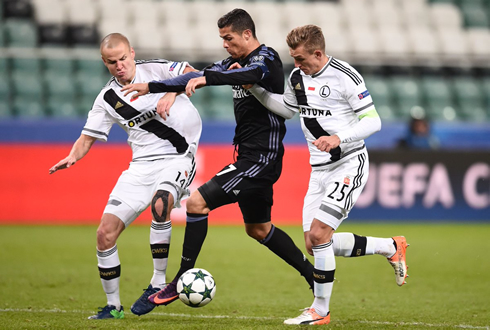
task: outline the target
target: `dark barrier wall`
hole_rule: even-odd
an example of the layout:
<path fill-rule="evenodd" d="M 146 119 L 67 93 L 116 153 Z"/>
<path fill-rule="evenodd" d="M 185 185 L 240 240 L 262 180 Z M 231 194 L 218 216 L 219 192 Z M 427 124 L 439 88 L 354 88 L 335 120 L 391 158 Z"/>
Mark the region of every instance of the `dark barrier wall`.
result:
<path fill-rule="evenodd" d="M 351 218 L 364 219 L 387 219 L 452 220 L 490 220 L 490 152 L 433 152 L 399 151 L 381 152 L 371 151 L 370 155 L 371 167 L 368 183 L 358 201 L 355 209 L 351 214 Z"/>

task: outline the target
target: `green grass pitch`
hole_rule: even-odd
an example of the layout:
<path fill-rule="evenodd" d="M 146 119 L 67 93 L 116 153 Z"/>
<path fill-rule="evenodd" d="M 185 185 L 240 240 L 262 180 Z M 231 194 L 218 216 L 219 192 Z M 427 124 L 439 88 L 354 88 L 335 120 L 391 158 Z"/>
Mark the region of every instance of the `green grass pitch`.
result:
<path fill-rule="evenodd" d="M 193 309 L 178 301 L 166 307 L 158 307 L 150 314 L 140 317 L 131 314 L 130 306 L 148 284 L 152 273 L 152 262 L 148 244 L 149 226 L 133 225 L 124 232 L 117 244 L 122 265 L 121 296 L 127 318 L 120 320 L 87 320 L 105 301 L 96 264 L 95 226 L 0 226 L 0 329 L 266 329 L 309 328 L 283 325 L 283 319 L 299 315 L 299 309 L 309 306 L 312 301 L 312 295 L 305 282 L 294 270 L 264 247 L 247 236 L 242 226 L 211 226 L 197 265 L 210 271 L 215 277 L 217 288 L 215 299 L 207 306 Z M 407 255 L 410 277 L 406 286 L 396 286 L 392 269 L 383 257 L 337 258 L 336 278 L 331 305 L 331 328 L 354 329 L 490 329 L 490 266 L 488 237 L 490 232 L 490 224 L 388 224 L 374 223 L 364 224 L 346 221 L 339 230 L 364 235 L 384 237 L 404 234 L 410 244 Z M 170 253 L 168 279 L 174 275 L 179 264 L 184 227 L 175 225 Z M 301 227 L 281 227 L 291 235 L 299 247 L 304 250 Z"/>

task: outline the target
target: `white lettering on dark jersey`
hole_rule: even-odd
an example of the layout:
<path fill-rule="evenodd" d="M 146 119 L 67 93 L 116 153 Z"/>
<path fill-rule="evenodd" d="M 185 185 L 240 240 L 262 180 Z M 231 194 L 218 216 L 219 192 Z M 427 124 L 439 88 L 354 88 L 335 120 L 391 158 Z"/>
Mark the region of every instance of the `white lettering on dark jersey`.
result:
<path fill-rule="evenodd" d="M 239 99 L 247 97 L 251 95 L 251 93 L 247 90 L 244 89 L 240 86 L 233 86 L 233 98 L 235 99 Z"/>

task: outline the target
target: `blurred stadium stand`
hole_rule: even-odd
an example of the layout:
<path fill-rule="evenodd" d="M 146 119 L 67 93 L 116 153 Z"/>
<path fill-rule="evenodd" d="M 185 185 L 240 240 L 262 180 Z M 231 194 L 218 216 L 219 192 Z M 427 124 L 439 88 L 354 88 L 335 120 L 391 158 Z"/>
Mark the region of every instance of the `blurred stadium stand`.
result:
<path fill-rule="evenodd" d="M 238 6 L 249 11 L 256 23 L 259 40 L 279 50 L 288 74 L 293 65 L 285 42 L 286 33 L 293 27 L 310 23 L 322 26 L 327 42 L 327 53 L 352 63 L 364 76 L 367 85 L 384 122 L 404 122 L 409 118 L 411 107 L 423 107 L 433 121 L 452 124 L 463 123 L 490 123 L 490 0 L 350 0 L 326 1 L 284 0 L 280 1 L 266 0 L 244 1 L 217 0 L 0 0 L 0 119 L 84 118 L 101 87 L 108 81 L 109 76 L 101 61 L 98 46 L 101 37 L 112 32 L 120 32 L 128 36 L 136 51 L 138 59 L 163 58 L 188 61 L 199 70 L 211 62 L 226 57 L 215 24 L 220 15 Z M 205 119 L 233 121 L 229 87 L 202 89 L 193 99 Z"/>

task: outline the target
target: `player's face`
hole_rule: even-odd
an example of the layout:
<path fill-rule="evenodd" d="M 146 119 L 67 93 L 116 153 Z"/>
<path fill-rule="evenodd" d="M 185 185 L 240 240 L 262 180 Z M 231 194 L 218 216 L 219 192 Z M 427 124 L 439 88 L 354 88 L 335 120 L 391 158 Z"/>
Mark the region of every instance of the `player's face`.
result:
<path fill-rule="evenodd" d="M 240 34 L 231 30 L 231 26 L 226 26 L 226 27 L 219 29 L 219 34 L 223 41 L 223 46 L 231 56 L 232 58 L 237 59 L 246 57 L 248 54 L 247 41 L 244 36 L 244 33 Z"/>
<path fill-rule="evenodd" d="M 321 60 L 321 52 L 317 51 L 311 53 L 305 49 L 302 44 L 295 49 L 290 48 L 290 55 L 294 60 L 295 67 L 298 67 L 304 74 L 308 75 L 312 75 L 320 71 L 323 66 Z"/>
<path fill-rule="evenodd" d="M 120 84 L 125 85 L 131 83 L 135 75 L 135 68 L 136 66 L 134 61 L 135 53 L 133 48 L 121 42 L 115 47 L 110 48 L 104 47 L 101 51 L 102 58 L 105 65 L 108 69 L 111 74 L 117 79 Z"/>

